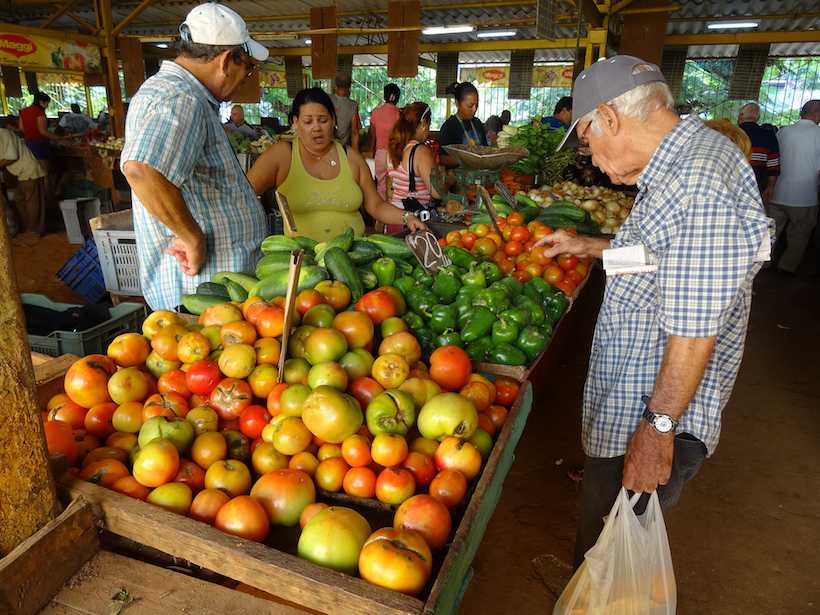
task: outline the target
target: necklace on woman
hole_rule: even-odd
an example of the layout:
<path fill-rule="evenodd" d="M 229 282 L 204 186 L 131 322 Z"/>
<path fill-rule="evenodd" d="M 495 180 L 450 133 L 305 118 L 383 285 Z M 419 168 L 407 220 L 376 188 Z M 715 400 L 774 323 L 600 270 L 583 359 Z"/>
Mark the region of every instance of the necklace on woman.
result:
<path fill-rule="evenodd" d="M 300 142 L 300 143 L 305 150 L 310 156 L 315 157 L 317 162 L 319 162 L 331 151 L 329 150 L 321 155 L 317 155 L 310 152 L 305 145 Z M 332 157 L 328 159 L 332 167 L 336 167 L 337 163 Z"/>

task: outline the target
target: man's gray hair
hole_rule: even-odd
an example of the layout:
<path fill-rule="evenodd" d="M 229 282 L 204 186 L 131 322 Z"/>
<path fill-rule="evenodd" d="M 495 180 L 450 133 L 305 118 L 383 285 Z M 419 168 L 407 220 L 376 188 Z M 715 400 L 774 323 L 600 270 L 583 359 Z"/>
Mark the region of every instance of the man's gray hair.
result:
<path fill-rule="evenodd" d="M 758 104 L 754 102 L 750 102 L 741 107 L 739 114 L 739 120 L 744 120 L 752 122 L 757 122 L 760 118 L 760 108 Z"/>
<path fill-rule="evenodd" d="M 207 63 L 213 60 L 226 51 L 232 51 L 232 56 L 235 61 L 241 59 L 246 52 L 245 48 L 241 45 L 212 45 L 199 43 L 188 41 L 180 41 L 178 51 L 178 56 Z"/>
<path fill-rule="evenodd" d="M 616 108 L 618 113 L 630 118 L 639 123 L 644 121 L 650 113 L 663 108 L 674 110 L 675 106 L 673 97 L 667 84 L 661 81 L 656 81 L 637 86 L 605 104 Z M 591 122 L 590 128 L 596 136 L 601 136 L 603 133 L 597 108 L 580 118 L 580 122 Z M 639 64 L 634 67 L 633 74 L 657 70 L 656 66 L 649 64 Z"/>

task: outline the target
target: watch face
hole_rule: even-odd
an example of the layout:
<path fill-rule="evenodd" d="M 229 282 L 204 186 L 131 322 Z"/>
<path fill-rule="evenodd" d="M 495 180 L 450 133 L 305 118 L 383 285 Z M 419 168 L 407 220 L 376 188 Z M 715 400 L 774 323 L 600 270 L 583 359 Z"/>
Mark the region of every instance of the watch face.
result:
<path fill-rule="evenodd" d="M 673 423 L 670 417 L 663 415 L 657 415 L 655 419 L 654 426 L 656 430 L 662 433 L 666 433 L 670 432 L 673 428 Z"/>

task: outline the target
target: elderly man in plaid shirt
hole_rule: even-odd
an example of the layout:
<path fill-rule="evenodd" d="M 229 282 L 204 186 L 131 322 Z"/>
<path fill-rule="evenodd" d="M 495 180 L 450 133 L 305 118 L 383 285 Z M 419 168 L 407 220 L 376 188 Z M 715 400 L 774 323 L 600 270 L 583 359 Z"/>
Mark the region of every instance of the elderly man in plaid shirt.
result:
<path fill-rule="evenodd" d="M 586 457 L 574 565 L 579 567 L 587 550 L 594 545 L 621 487 L 647 495 L 657 489 L 662 508 L 676 504 L 683 484 L 694 476 L 704 458 L 715 451 L 721 428 L 721 413 L 730 396 L 741 361 L 750 310 L 752 281 L 760 266 L 754 259 L 769 230 L 753 171 L 737 146 L 693 116 L 681 120 L 675 111 L 672 97 L 657 66 L 629 56 L 619 56 L 595 63 L 580 74 L 574 86 L 575 119 L 563 144 L 574 143 L 591 153 L 593 161 L 616 183 L 638 186 L 639 193 L 631 213 L 613 239 L 591 238 L 558 231 L 537 242 L 552 245 L 545 253 L 601 257 L 605 249 L 644 245 L 657 271 L 609 276 L 594 336 L 583 404 L 582 441 Z"/>
<path fill-rule="evenodd" d="M 133 211 L 144 298 L 153 309 L 172 309 L 179 305 L 182 294 L 193 293 L 199 283 L 210 280 L 212 275 L 221 270 L 237 271 L 253 269 L 261 256 L 259 246 L 267 234 L 266 216 L 230 145 L 218 114 L 219 102 L 229 99 L 256 67 L 254 61 L 267 59 L 267 48 L 250 39 L 245 22 L 233 10 L 212 2 L 193 7 L 180 29 L 182 39 L 177 60 L 163 62 L 159 72 L 145 82 L 130 103 L 121 167 L 133 191 Z"/>

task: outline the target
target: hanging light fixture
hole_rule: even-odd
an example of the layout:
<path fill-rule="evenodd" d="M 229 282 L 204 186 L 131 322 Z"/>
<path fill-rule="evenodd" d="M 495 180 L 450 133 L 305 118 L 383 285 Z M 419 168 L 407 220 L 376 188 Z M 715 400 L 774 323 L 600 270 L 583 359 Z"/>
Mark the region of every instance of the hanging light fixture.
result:
<path fill-rule="evenodd" d="M 476 31 L 476 26 L 466 25 L 456 25 L 454 26 L 441 26 L 425 28 L 421 33 L 425 35 L 433 35 L 456 34 Z"/>
<path fill-rule="evenodd" d="M 506 37 L 515 36 L 518 32 L 515 30 L 488 30 L 476 32 L 476 36 L 479 38 L 485 38 Z"/>
<path fill-rule="evenodd" d="M 738 20 L 734 21 L 723 21 L 711 22 L 707 24 L 707 29 L 734 29 L 755 28 L 759 26 L 759 21 L 755 20 Z"/>

